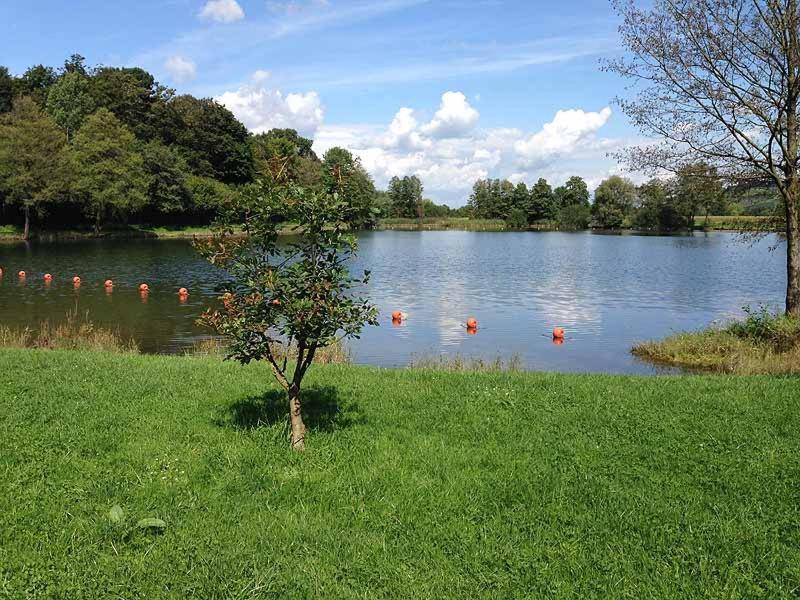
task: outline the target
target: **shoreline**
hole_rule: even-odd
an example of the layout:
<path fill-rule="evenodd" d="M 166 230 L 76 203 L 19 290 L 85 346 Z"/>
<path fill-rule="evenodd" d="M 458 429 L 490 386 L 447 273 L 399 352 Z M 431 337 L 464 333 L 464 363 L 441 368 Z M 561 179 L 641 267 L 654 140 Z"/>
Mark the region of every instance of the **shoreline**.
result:
<path fill-rule="evenodd" d="M 754 218 L 742 219 L 742 225 L 750 224 L 751 226 L 735 227 L 731 224 L 737 220 L 719 216 L 718 226 L 713 221 L 709 224 L 697 223 L 693 231 L 664 231 L 627 228 L 609 230 L 591 228 L 578 230 L 554 227 L 547 225 L 532 225 L 525 229 L 508 229 L 503 221 L 495 220 L 439 220 L 432 222 L 425 222 L 390 220 L 381 223 L 372 231 L 462 231 L 519 233 L 524 232 L 540 233 L 553 232 L 591 232 L 601 234 L 610 234 L 676 235 L 697 232 L 762 233 L 779 233 L 783 230 L 779 227 L 765 227 L 756 225 L 766 222 L 766 218 Z M 29 241 L 51 242 L 112 239 L 117 240 L 138 240 L 145 239 L 158 240 L 208 238 L 214 235 L 210 227 L 189 227 L 172 229 L 161 227 L 154 228 L 134 228 L 126 230 L 109 230 L 98 234 L 91 231 L 67 230 L 48 230 L 34 233 Z M 0 229 L 0 243 L 24 242 L 22 232 Z M 291 230 L 282 230 L 281 235 L 291 235 Z"/>

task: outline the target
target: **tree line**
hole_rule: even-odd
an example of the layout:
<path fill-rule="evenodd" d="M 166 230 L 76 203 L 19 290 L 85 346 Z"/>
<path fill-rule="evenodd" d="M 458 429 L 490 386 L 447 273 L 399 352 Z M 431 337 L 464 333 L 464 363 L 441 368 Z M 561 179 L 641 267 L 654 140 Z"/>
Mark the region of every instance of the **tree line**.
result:
<path fill-rule="evenodd" d="M 654 178 L 638 186 L 628 179 L 615 174 L 602 181 L 595 190 L 593 202 L 586 182 L 580 176 L 572 176 L 562 185 L 554 188 L 542 177 L 530 186 L 523 182 L 515 184 L 507 180 L 489 179 L 476 181 L 463 215 L 477 218 L 505 220 L 509 228 L 524 229 L 532 225 L 565 229 L 585 229 L 589 227 L 604 229 L 634 228 L 643 230 L 674 231 L 694 228 L 696 216 L 744 214 L 774 216 L 780 208 L 776 190 L 766 187 L 726 188 L 716 170 L 704 163 L 687 165 L 670 178 Z"/>
<path fill-rule="evenodd" d="M 37 64 L 16 77 L 0 66 L 0 198 L 2 222 L 22 224 L 27 239 L 35 226 L 47 229 L 90 226 L 97 232 L 112 224 L 189 225 L 210 223 L 223 205 L 260 177 L 280 177 L 309 189 L 337 192 L 357 210 L 348 211 L 354 227 L 371 227 L 380 216 L 392 214 L 391 194 L 379 192 L 358 159 L 344 148 L 332 148 L 320 159 L 312 149 L 313 142 L 291 129 L 277 129 L 254 135 L 226 108 L 212 99 L 179 94 L 157 82 L 151 74 L 140 68 L 88 67 L 83 57 L 77 54 L 69 57 L 59 69 Z"/>

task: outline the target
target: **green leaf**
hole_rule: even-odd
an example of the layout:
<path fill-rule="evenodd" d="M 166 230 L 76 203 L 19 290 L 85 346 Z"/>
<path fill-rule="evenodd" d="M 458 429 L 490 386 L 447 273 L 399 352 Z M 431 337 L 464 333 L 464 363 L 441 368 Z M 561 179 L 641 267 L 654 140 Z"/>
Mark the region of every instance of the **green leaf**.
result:
<path fill-rule="evenodd" d="M 137 525 L 140 529 L 144 529 L 149 530 L 160 532 L 166 528 L 166 524 L 163 520 L 156 518 L 145 518 L 138 521 Z"/>
<path fill-rule="evenodd" d="M 118 505 L 114 505 L 110 510 L 108 514 L 109 519 L 112 523 L 116 524 L 121 523 L 124 518 L 124 513 L 122 508 Z"/>

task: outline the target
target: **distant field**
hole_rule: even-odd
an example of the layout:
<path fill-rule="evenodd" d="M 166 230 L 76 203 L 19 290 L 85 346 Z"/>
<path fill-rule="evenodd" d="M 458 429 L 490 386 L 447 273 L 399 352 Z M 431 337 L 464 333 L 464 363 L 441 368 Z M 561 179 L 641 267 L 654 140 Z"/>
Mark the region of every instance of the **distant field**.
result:
<path fill-rule="evenodd" d="M 267 368 L 206 359 L 81 352 L 0 349 L 0 598 L 676 598 L 791 598 L 800 590 L 800 396 L 796 379 L 775 377 L 634 377 L 529 373 L 471 373 L 337 366 L 313 367 L 308 376 L 309 450 L 301 456 L 286 449 L 284 401 Z M 163 519 L 163 532 L 142 530 L 136 523 L 143 518 Z"/>

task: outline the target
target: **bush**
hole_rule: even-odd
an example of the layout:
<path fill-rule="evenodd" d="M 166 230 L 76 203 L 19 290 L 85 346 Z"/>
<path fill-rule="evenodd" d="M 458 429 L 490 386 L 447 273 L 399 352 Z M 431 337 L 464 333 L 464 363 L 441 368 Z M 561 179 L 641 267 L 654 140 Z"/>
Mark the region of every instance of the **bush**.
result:
<path fill-rule="evenodd" d="M 528 225 L 527 214 L 525 210 L 520 208 L 516 208 L 511 210 L 507 219 L 506 220 L 506 228 L 513 229 L 521 230 L 526 229 Z"/>
<path fill-rule="evenodd" d="M 774 314 L 763 305 L 756 309 L 749 307 L 742 308 L 748 316 L 742 321 L 738 321 L 728 326 L 727 331 L 738 338 L 750 340 L 754 342 L 766 344 L 778 351 L 782 352 L 790 350 L 800 343 L 800 319 L 781 314 Z"/>

